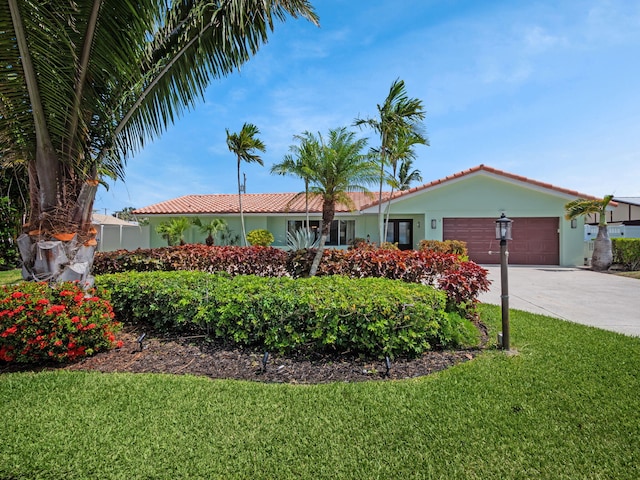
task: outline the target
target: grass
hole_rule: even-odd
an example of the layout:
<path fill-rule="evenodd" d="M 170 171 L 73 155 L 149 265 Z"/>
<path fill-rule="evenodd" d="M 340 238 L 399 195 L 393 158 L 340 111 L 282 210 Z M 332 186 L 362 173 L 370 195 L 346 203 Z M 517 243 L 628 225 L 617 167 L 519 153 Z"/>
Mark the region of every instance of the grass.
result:
<path fill-rule="evenodd" d="M 627 277 L 638 279 L 640 279 L 640 271 L 632 271 L 628 272 L 621 272 L 617 273 L 617 275 Z"/>
<path fill-rule="evenodd" d="M 499 478 L 598 479 L 635 479 L 640 477 L 640 339 L 514 310 L 511 316 L 512 341 L 519 354 L 511 356 L 492 349 L 475 360 L 425 378 L 404 381 L 316 385 L 282 385 L 232 381 L 216 381 L 190 376 L 82 373 L 65 371 L 0 375 L 0 412 L 3 422 L 0 450 L 0 478 L 82 479 L 141 478 L 308 479 L 440 478 L 483 479 Z M 499 324 L 499 307 L 484 305 L 481 313 L 491 324 L 493 339 Z"/>
<path fill-rule="evenodd" d="M 0 285 L 6 285 L 16 283 L 22 280 L 21 270 L 17 269 L 13 269 L 15 270 L 10 270 L 0 271 Z"/>

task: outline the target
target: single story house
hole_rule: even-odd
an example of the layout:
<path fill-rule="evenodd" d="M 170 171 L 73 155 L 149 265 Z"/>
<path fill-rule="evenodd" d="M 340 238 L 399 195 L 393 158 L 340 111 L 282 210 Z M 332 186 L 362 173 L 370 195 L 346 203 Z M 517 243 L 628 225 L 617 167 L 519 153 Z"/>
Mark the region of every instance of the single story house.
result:
<path fill-rule="evenodd" d="M 422 239 L 437 240 L 457 239 L 467 242 L 470 258 L 480 264 L 499 264 L 499 241 L 495 239 L 495 221 L 503 213 L 513 220 L 512 239 L 509 243 L 509 263 L 515 264 L 575 266 L 584 264 L 584 221 L 570 221 L 564 218 L 564 204 L 577 198 L 597 199 L 595 197 L 499 170 L 485 165 L 480 165 L 438 180 L 392 195 L 390 205 L 388 241 L 397 242 L 400 248 L 417 248 Z M 237 194 L 213 194 L 209 195 L 188 195 L 138 209 L 134 213 L 150 219 L 150 247 L 166 246 L 166 241 L 155 232 L 156 225 L 173 217 L 198 217 L 205 222 L 213 218 L 224 218 L 235 233 L 241 232 Z M 247 232 L 256 229 L 268 229 L 275 237 L 274 246 L 287 247 L 286 233 L 302 226 L 305 219 L 305 198 L 295 193 L 275 193 L 271 194 L 243 194 L 242 200 Z M 378 194 L 352 193 L 351 197 L 356 207 L 354 212 L 339 204 L 328 245 L 345 249 L 355 237 L 378 243 Z M 311 228 L 320 228 L 321 202 L 317 197 L 310 200 Z M 203 243 L 206 235 L 193 226 L 184 236 L 187 243 Z M 383 209 L 387 208 L 388 192 L 384 194 Z"/>

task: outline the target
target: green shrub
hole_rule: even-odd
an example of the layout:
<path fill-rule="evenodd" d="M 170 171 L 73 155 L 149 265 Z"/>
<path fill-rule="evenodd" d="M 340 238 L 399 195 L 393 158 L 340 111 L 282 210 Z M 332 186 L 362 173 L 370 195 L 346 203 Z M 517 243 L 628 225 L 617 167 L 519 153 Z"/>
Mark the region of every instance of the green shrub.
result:
<path fill-rule="evenodd" d="M 211 332 L 216 337 L 242 345 L 259 346 L 267 350 L 282 352 L 304 351 L 327 352 L 348 352 L 373 356 L 414 356 L 436 346 L 447 347 L 478 344 L 477 329 L 467 320 L 445 311 L 446 296 L 432 287 L 377 278 L 351 279 L 341 276 L 316 277 L 296 280 L 284 277 L 230 276 L 212 275 L 201 272 L 159 272 L 149 273 L 104 275 L 96 279 L 101 287 L 110 289 L 115 312 L 120 317 L 132 322 L 145 321 L 164 328 L 189 324 Z"/>
<path fill-rule="evenodd" d="M 15 268 L 19 263 L 19 255 L 16 240 L 19 234 L 20 218 L 19 214 L 16 208 L 12 206 L 9 197 L 0 197 L 0 270 L 6 270 Z"/>
<path fill-rule="evenodd" d="M 114 315 L 110 304 L 103 292 L 100 297 L 86 293 L 75 284 L 67 283 L 52 287 L 45 283 L 23 282 L 17 285 L 0 287 L 0 361 L 35 362 L 51 360 L 60 362 L 72 360 L 120 345 L 115 343 L 115 333 L 119 327 L 119 323 L 113 322 Z"/>
<path fill-rule="evenodd" d="M 419 251 L 429 250 L 440 253 L 454 254 L 466 257 L 468 256 L 468 252 L 466 242 L 458 240 L 446 240 L 442 241 L 434 240 L 421 240 L 419 244 Z"/>
<path fill-rule="evenodd" d="M 627 271 L 635 271 L 640 270 L 640 239 L 636 238 L 612 238 L 613 263 L 622 265 Z"/>
<path fill-rule="evenodd" d="M 271 245 L 274 241 L 274 237 L 272 233 L 267 230 L 263 229 L 257 229 L 251 231 L 247 233 L 247 241 L 253 246 L 261 246 L 266 247 Z"/>
<path fill-rule="evenodd" d="M 109 291 L 111 295 L 111 301 L 118 318 L 131 323 L 146 323 L 159 330 L 178 329 L 187 327 L 194 319 L 202 303 L 206 303 L 213 293 L 217 280 L 217 276 L 197 271 L 185 271 L 181 272 L 132 272 L 116 274 L 103 275 L 96 277 L 96 285 Z"/>

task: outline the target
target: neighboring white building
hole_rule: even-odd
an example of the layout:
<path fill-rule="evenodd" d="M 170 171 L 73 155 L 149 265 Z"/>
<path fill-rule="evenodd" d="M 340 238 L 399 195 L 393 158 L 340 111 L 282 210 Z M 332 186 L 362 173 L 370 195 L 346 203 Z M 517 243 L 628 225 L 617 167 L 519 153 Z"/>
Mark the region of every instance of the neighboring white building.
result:
<path fill-rule="evenodd" d="M 95 213 L 92 216 L 92 222 L 96 227 L 97 231 L 96 238 L 98 242 L 98 251 L 112 251 L 121 249 L 132 250 L 139 248 L 149 248 L 149 226 L 141 226 L 136 222 L 129 222 L 110 215 L 106 215 Z"/>

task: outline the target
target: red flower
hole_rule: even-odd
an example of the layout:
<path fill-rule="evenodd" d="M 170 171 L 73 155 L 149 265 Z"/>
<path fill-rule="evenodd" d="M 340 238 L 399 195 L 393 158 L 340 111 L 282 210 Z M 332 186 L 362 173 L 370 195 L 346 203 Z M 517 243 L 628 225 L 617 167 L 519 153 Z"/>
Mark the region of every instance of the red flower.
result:
<path fill-rule="evenodd" d="M 54 305 L 45 313 L 48 315 L 52 315 L 56 314 L 61 313 L 65 310 L 65 306 L 63 305 Z"/>
<path fill-rule="evenodd" d="M 97 325 L 94 323 L 92 323 L 88 325 L 85 328 L 85 330 L 90 330 L 96 328 Z"/>
<path fill-rule="evenodd" d="M 120 340 L 116 343 L 115 348 L 119 348 L 118 349 L 123 347 L 124 343 L 124 342 Z"/>
<path fill-rule="evenodd" d="M 11 296 L 12 298 L 17 299 L 22 298 L 24 295 L 24 293 L 17 291 L 15 292 L 13 292 Z"/>
<path fill-rule="evenodd" d="M 45 299 L 39 299 L 37 302 L 38 305 L 47 305 L 49 304 L 49 300 Z"/>
<path fill-rule="evenodd" d="M 63 290 L 59 292 L 59 295 L 64 297 L 65 296 L 70 296 L 74 295 L 74 292 L 67 290 Z"/>
<path fill-rule="evenodd" d="M 12 347 L 7 347 L 3 346 L 1 347 L 0 348 L 0 360 L 6 361 L 8 362 L 12 361 L 15 357 L 11 353 L 13 349 Z"/>
<path fill-rule="evenodd" d="M 16 333 L 17 329 L 17 326 L 13 326 L 7 329 L 1 334 L 0 333 L 0 337 L 6 337 L 15 333 Z"/>

